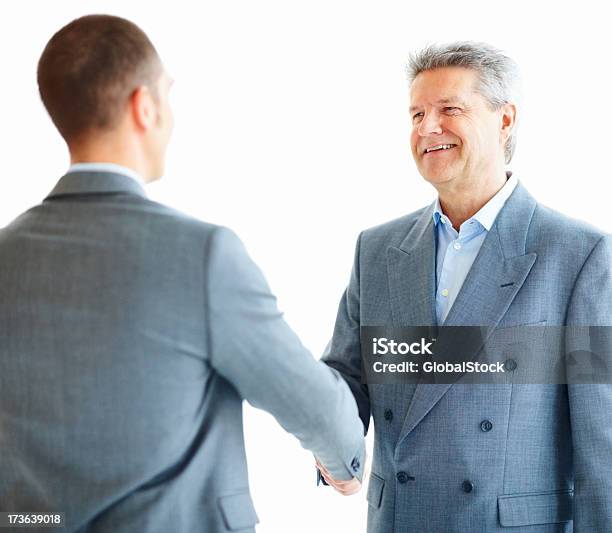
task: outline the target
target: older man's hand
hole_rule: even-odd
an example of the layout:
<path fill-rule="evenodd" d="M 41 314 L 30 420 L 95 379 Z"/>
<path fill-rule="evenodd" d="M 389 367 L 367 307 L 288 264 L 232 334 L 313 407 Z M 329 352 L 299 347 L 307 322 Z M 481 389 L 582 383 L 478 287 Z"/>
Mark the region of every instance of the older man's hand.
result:
<path fill-rule="evenodd" d="M 361 488 L 361 482 L 356 478 L 345 481 L 338 481 L 334 479 L 323 465 L 316 458 L 316 465 L 325 481 L 342 495 L 347 496 L 357 493 Z"/>

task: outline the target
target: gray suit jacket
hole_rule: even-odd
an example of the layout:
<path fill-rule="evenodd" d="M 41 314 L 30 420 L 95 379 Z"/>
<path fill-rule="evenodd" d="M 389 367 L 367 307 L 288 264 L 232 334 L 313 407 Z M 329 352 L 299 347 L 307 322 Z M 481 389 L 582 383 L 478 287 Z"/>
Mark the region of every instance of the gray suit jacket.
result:
<path fill-rule="evenodd" d="M 550 533 L 555 532 L 603 533 L 612 531 L 612 385 L 471 385 L 465 384 L 361 385 L 359 326 L 410 326 L 435 324 L 435 251 L 432 206 L 362 233 L 359 237 L 351 280 L 340 304 L 334 334 L 323 359 L 343 374 L 357 399 L 365 426 L 373 416 L 375 430 L 373 465 L 368 491 L 368 531 L 372 533 L 472 533 L 501 531 Z M 538 204 L 520 183 L 504 206 L 485 240 L 444 325 L 514 326 L 524 324 L 577 325 L 612 325 L 612 246 L 609 236 Z"/>
<path fill-rule="evenodd" d="M 232 231 L 193 219 L 147 199 L 142 187 L 131 178 L 110 173 L 77 173 L 64 176 L 46 200 L 0 230 L 0 511 L 65 511 L 68 532 L 253 532 L 257 519 L 249 493 L 242 424 L 242 398 L 269 412 L 340 478 L 362 477 L 364 448 L 363 429 L 352 394 L 338 374 L 313 359 L 284 321 L 264 279 Z"/>

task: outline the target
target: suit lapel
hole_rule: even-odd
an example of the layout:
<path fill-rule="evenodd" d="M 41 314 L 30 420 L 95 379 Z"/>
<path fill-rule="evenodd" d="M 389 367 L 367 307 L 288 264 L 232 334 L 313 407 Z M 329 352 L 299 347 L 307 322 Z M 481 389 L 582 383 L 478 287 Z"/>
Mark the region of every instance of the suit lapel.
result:
<path fill-rule="evenodd" d="M 519 183 L 501 211 L 486 238 L 447 317 L 444 326 L 488 326 L 490 330 L 495 327 L 504 316 L 527 277 L 536 259 L 536 253 L 526 253 L 525 245 L 529 226 L 536 202 Z M 429 384 L 419 383 L 414 394 L 404 422 L 399 441 L 411 432 L 450 388 L 453 384 Z M 476 357 L 482 344 L 471 354 Z M 430 293 L 433 300 L 433 288 Z"/>
<path fill-rule="evenodd" d="M 389 247 L 387 254 L 387 260 L 390 300 L 394 327 L 425 325 L 435 325 L 435 304 L 434 300 L 435 286 L 435 250 L 433 218 L 433 205 L 424 211 L 399 247 Z"/>
<path fill-rule="evenodd" d="M 445 321 L 444 326 L 482 325 L 495 327 L 506 312 L 511 303 L 524 282 L 535 260 L 536 254 L 534 253 L 505 258 L 502 249 L 498 226 L 494 225 L 485 240 Z"/>

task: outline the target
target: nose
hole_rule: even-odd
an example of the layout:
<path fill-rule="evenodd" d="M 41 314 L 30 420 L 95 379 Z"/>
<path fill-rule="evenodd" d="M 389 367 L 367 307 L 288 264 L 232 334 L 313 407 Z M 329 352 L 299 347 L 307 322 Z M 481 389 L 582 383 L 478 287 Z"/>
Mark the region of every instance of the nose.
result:
<path fill-rule="evenodd" d="M 419 135 L 424 137 L 425 136 L 435 134 L 442 134 L 442 128 L 440 119 L 440 115 L 434 111 L 426 111 L 419 125 L 418 130 Z"/>

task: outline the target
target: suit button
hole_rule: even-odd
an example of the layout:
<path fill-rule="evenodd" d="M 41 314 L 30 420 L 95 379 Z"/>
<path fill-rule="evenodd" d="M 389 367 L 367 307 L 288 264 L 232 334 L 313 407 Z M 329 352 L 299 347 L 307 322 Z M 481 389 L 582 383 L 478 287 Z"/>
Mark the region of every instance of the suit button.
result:
<path fill-rule="evenodd" d="M 513 359 L 507 359 L 504 364 L 505 370 L 509 371 L 513 371 L 517 368 L 517 364 L 515 360 Z"/>
<path fill-rule="evenodd" d="M 491 421 L 487 420 L 483 420 L 480 425 L 481 430 L 484 432 L 490 432 L 493 427 L 493 425 Z"/>
<path fill-rule="evenodd" d="M 384 416 L 385 420 L 390 421 L 392 421 L 393 417 L 393 413 L 391 409 L 385 409 L 384 414 Z"/>
<path fill-rule="evenodd" d="M 396 477 L 399 483 L 401 484 L 405 484 L 408 480 L 409 477 L 407 473 L 402 471 L 401 471 L 397 473 Z"/>
<path fill-rule="evenodd" d="M 354 472 L 356 472 L 358 471 L 360 467 L 360 463 L 358 459 L 356 457 L 352 459 L 351 466 Z"/>
<path fill-rule="evenodd" d="M 474 486 L 472 482 L 468 480 L 464 480 L 462 484 L 462 488 L 465 493 L 469 493 L 473 491 Z"/>

